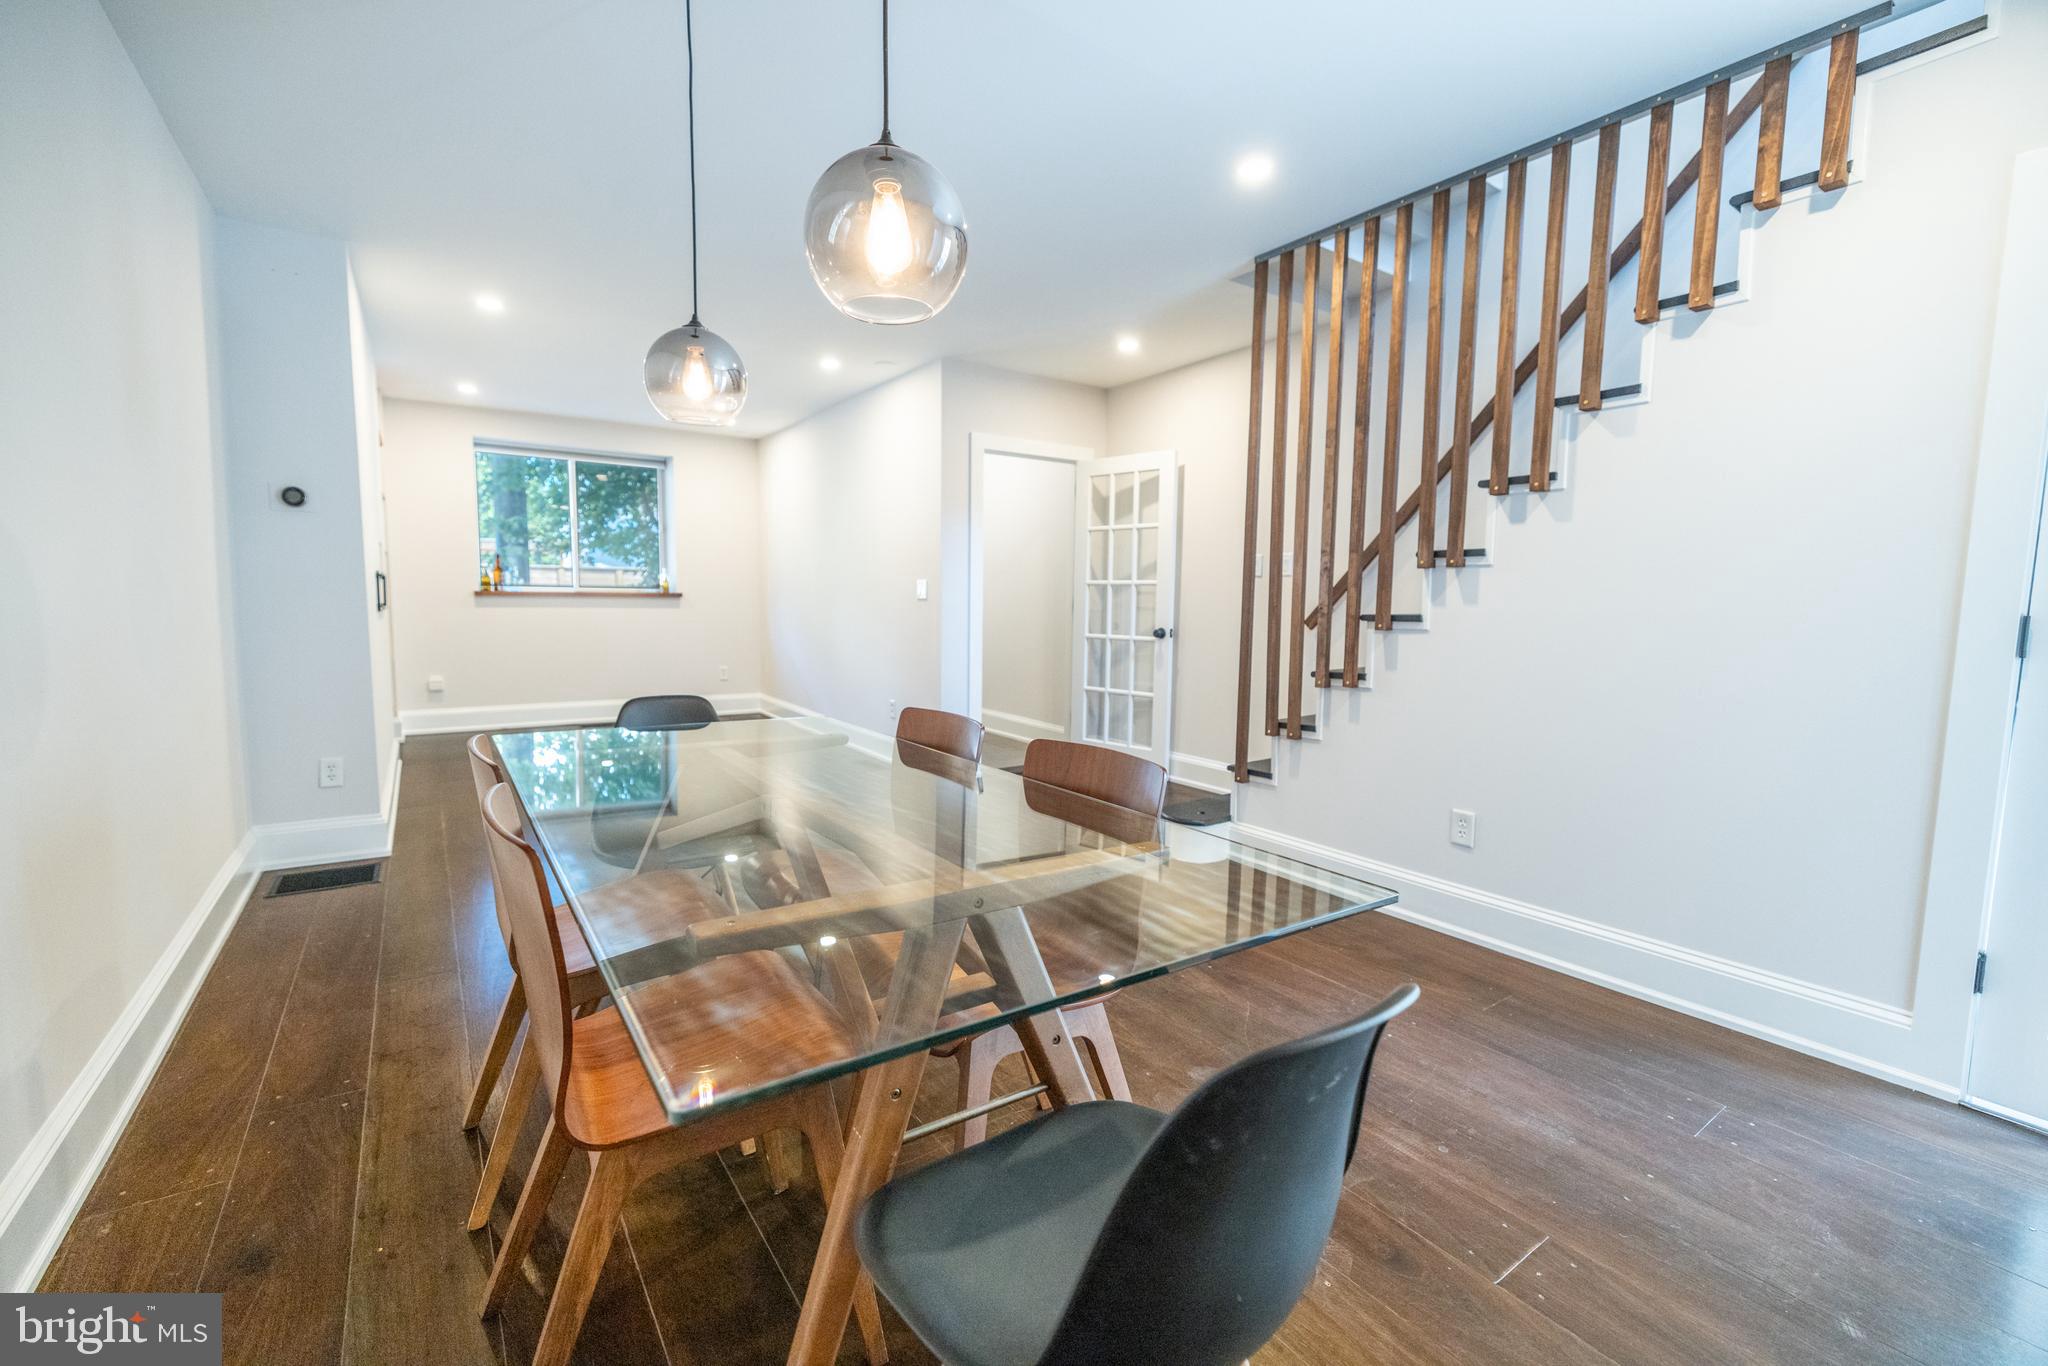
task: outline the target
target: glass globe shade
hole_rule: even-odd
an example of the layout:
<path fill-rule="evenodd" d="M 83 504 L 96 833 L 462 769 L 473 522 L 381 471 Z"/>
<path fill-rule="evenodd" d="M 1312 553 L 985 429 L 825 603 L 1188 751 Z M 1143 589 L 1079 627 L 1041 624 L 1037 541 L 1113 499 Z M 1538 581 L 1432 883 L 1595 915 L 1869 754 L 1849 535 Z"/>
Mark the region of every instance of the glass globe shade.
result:
<path fill-rule="evenodd" d="M 853 151 L 834 162 L 818 180 L 807 203 L 804 231 L 806 253 L 814 279 L 832 304 L 848 317 L 879 324 L 915 323 L 933 316 L 948 304 L 965 274 L 967 246 L 964 212 L 952 187 L 931 164 L 891 143 L 882 142 Z"/>
<path fill-rule="evenodd" d="M 721 337 L 694 321 L 658 337 L 647 353 L 644 371 L 645 391 L 656 410 L 669 421 L 691 425 L 732 426 L 748 394 L 746 369 L 735 349 Z"/>

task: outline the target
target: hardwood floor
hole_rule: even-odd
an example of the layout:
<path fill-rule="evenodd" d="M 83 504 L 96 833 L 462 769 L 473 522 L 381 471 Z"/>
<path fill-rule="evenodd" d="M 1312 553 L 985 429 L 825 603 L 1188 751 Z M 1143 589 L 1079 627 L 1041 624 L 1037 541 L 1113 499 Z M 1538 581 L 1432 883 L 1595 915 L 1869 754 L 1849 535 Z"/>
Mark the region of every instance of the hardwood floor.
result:
<path fill-rule="evenodd" d="M 1354 1362 L 2048 1362 L 2048 1139 L 1380 916 L 1367 916 L 1122 993 L 1111 1008 L 1136 1098 L 1166 1108 L 1223 1063 L 1356 1010 L 1405 979 L 1423 984 L 1422 1002 L 1388 1031 L 1332 1239 L 1304 1302 L 1257 1361 L 1267 1366 Z M 529 1359 L 545 1301 L 531 1283 L 490 1323 L 475 1314 L 496 1234 L 463 1231 L 481 1154 L 457 1123 L 507 979 L 460 736 L 408 741 L 396 846 L 381 884 L 250 902 L 47 1276 L 45 1290 L 222 1290 L 228 1362 L 519 1363 Z M 776 1196 L 760 1159 L 733 1150 L 647 1183 L 631 1199 L 579 1345 L 579 1361 L 617 1366 L 741 1366 L 782 1361 L 824 1215 L 814 1175 Z M 573 1162 L 533 1260 L 538 1287 L 551 1283 L 583 1177 Z M 942 1113 L 955 1079 L 943 1060 L 929 1069 L 920 1115 Z M 895 1360 L 932 1362 L 890 1314 Z M 933 1138 L 906 1151 L 910 1163 L 944 1151 Z M 539 1126 L 529 1123 L 516 1171 L 528 1163 Z"/>

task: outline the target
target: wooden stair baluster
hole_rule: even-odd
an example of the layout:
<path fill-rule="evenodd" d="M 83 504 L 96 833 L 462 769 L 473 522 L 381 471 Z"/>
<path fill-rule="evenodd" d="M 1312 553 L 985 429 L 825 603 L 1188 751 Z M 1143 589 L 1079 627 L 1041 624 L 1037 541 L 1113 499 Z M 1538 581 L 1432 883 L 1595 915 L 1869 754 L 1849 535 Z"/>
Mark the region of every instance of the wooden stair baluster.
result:
<path fill-rule="evenodd" d="M 1548 161 L 1549 178 L 1545 254 L 1538 328 L 1535 398 L 1532 421 L 1529 489 L 1535 493 L 1550 488 L 1550 461 L 1556 424 L 1555 403 L 1557 382 L 1561 275 L 1572 146 L 1567 140 L 1553 145 Z"/>
<path fill-rule="evenodd" d="M 1421 496 L 1418 504 L 1417 565 L 1424 570 L 1434 568 L 1436 553 L 1435 513 L 1437 480 L 1434 476 L 1434 456 L 1439 440 L 1442 370 L 1444 278 L 1451 191 L 1442 188 L 1434 194 L 1431 205 L 1430 272 L 1424 361 L 1423 410 L 1421 429 Z"/>
<path fill-rule="evenodd" d="M 1520 252 L 1527 165 L 1525 158 L 1509 165 L 1503 227 L 1503 259 L 1499 314 L 1500 329 L 1498 342 L 1489 492 L 1504 496 L 1509 489 L 1513 396 L 1516 392 L 1515 369 Z"/>
<path fill-rule="evenodd" d="M 1265 316 L 1270 262 L 1261 258 L 1254 266 L 1248 438 L 1246 471 L 1239 665 L 1233 767 L 1234 781 L 1242 783 L 1249 781 L 1249 747 L 1257 562 Z"/>
<path fill-rule="evenodd" d="M 1413 202 L 1403 203 L 1396 212 L 1393 272 L 1390 297 L 1384 449 L 1381 479 L 1381 518 L 1378 543 L 1374 629 L 1384 631 L 1392 628 L 1393 553 L 1399 495 L 1400 428 L 1410 239 L 1412 235 Z"/>
<path fill-rule="evenodd" d="M 1822 139 L 1822 147 L 1817 185 L 1821 191 L 1839 190 L 1848 183 L 1849 143 L 1855 83 L 1859 34 L 1854 28 L 1835 36 L 1831 43 Z"/>
<path fill-rule="evenodd" d="M 1764 95 L 1760 112 L 1756 171 L 1752 197 L 1754 209 L 1761 211 L 1777 207 L 1782 202 L 1782 163 L 1789 84 L 1792 61 L 1791 57 L 1780 57 L 1768 62 L 1760 79 Z"/>
<path fill-rule="evenodd" d="M 1666 101 L 1652 109 L 1649 118 L 1644 211 L 1639 226 L 1638 278 L 1635 318 L 1641 324 L 1654 324 L 1662 314 L 1659 304 L 1662 269 L 1662 249 L 1665 216 L 1668 212 L 1667 185 L 1674 105 Z"/>
<path fill-rule="evenodd" d="M 1350 496 L 1349 556 L 1345 584 L 1351 602 L 1358 603 L 1365 560 L 1365 535 L 1371 399 L 1371 379 L 1373 370 L 1377 263 L 1380 238 L 1380 218 L 1371 218 L 1364 226 L 1358 333 L 1358 354 L 1354 385 L 1354 418 Z M 1359 612 L 1346 613 L 1343 686 L 1358 687 L 1361 632 Z M 1339 593 L 1332 592 L 1330 601 L 1333 607 Z M 1321 620 L 1329 620 L 1326 609 Z"/>
<path fill-rule="evenodd" d="M 1474 176 L 1466 184 L 1464 258 L 1451 448 L 1446 563 L 1454 568 L 1465 564 L 1470 447 L 1474 438 L 1472 408 L 1476 362 L 1478 293 L 1486 192 L 1486 177 Z M 1433 456 L 1433 450 L 1424 448 L 1425 465 Z"/>
<path fill-rule="evenodd" d="M 1340 466 L 1339 429 L 1342 394 L 1341 369 L 1343 354 L 1343 302 L 1348 271 L 1349 227 L 1338 230 L 1335 240 L 1335 258 L 1329 284 L 1329 316 L 1327 350 L 1324 458 L 1318 580 L 1320 618 L 1328 622 L 1336 560 L 1336 520 Z M 1317 629 L 1314 683 L 1319 687 L 1329 686 L 1333 630 Z"/>
<path fill-rule="evenodd" d="M 1583 322 L 1582 369 L 1578 406 L 1581 411 L 1596 411 L 1601 409 L 1607 310 L 1610 280 L 1610 244 L 1620 139 L 1620 124 L 1607 124 L 1598 133 L 1592 230 Z"/>
<path fill-rule="evenodd" d="M 1273 399 L 1273 449 L 1271 467 L 1270 525 L 1267 570 L 1266 691 L 1265 733 L 1270 737 L 1279 735 L 1281 714 L 1279 708 L 1283 616 L 1281 587 L 1286 507 L 1287 434 L 1290 316 L 1294 277 L 1294 254 L 1288 251 L 1279 258 Z"/>
<path fill-rule="evenodd" d="M 1312 473 L 1313 397 L 1315 362 L 1316 286 L 1322 248 L 1319 240 L 1303 247 L 1300 385 L 1297 430 L 1293 522 L 1293 548 L 1290 562 L 1293 569 L 1290 621 L 1291 647 L 1288 661 L 1285 734 L 1291 739 L 1300 739 L 1303 719 L 1300 698 L 1304 670 L 1309 501 L 1310 478 Z"/>
<path fill-rule="evenodd" d="M 1696 186 L 1695 219 L 1687 306 L 1696 312 L 1712 309 L 1721 199 L 1721 189 L 1730 83 L 1725 80 L 1714 83 L 1705 92 L 1699 174 Z"/>

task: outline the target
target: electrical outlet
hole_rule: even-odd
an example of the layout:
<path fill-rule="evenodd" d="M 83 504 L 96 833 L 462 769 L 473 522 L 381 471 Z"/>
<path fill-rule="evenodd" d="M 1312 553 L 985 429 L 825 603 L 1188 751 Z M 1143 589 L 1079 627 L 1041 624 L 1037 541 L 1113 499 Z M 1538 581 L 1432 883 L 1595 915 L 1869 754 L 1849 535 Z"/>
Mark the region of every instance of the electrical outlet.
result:
<path fill-rule="evenodd" d="M 318 785 L 322 788 L 337 788 L 343 785 L 343 761 L 341 757 L 326 757 L 319 760 Z"/>
<path fill-rule="evenodd" d="M 898 717 L 899 709 L 895 699 L 889 699 L 887 705 L 887 712 L 889 720 L 893 723 Z"/>
<path fill-rule="evenodd" d="M 730 677 L 730 673 L 729 666 L 720 665 L 718 677 L 722 681 L 728 681 Z"/>
<path fill-rule="evenodd" d="M 1255 565 L 1254 578 L 1263 578 L 1266 572 L 1266 555 L 1262 552 L 1255 554 Z"/>
<path fill-rule="evenodd" d="M 1470 849 L 1475 847 L 1476 829 L 1476 814 L 1472 811 L 1453 808 L 1450 813 L 1450 840 L 1454 845 Z"/>

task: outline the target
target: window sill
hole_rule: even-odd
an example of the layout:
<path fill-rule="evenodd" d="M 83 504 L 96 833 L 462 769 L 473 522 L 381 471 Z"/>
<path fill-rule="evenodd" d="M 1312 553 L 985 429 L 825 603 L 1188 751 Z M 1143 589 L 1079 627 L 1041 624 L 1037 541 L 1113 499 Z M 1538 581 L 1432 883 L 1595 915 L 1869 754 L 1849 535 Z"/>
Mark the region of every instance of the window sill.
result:
<path fill-rule="evenodd" d="M 473 596 L 479 598 L 513 598 L 549 600 L 596 598 L 670 599 L 682 597 L 681 592 L 654 590 L 614 590 L 526 589 L 473 590 Z"/>

